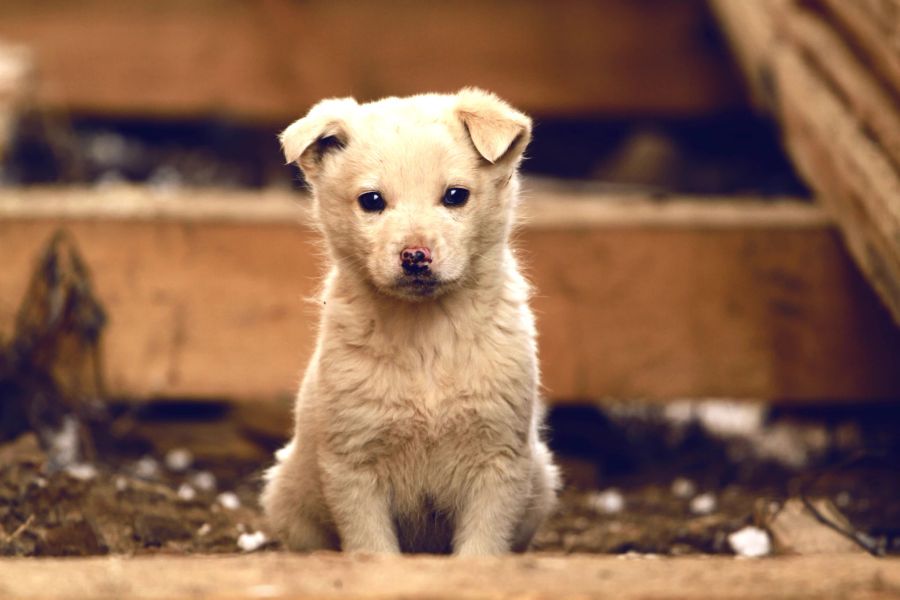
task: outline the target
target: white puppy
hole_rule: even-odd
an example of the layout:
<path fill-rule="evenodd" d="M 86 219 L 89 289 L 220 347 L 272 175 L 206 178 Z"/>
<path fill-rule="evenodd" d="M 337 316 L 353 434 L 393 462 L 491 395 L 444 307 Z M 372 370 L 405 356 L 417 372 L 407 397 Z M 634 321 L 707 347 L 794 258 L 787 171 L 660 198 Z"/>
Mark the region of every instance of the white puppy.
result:
<path fill-rule="evenodd" d="M 518 189 L 517 167 L 530 136 L 530 120 L 495 96 L 474 88 L 451 95 L 423 95 L 358 105 L 353 99 L 324 100 L 283 132 L 281 139 L 288 162 L 298 162 L 313 190 L 315 216 L 323 231 L 332 265 L 325 284 L 318 342 L 297 396 L 295 434 L 268 473 L 261 501 L 272 530 L 293 550 L 311 550 L 324 548 L 380 552 L 453 552 L 463 555 L 497 554 L 525 548 L 555 502 L 560 476 L 540 435 L 542 410 L 539 399 L 534 319 L 528 305 L 529 287 L 519 272 L 509 242 Z"/>

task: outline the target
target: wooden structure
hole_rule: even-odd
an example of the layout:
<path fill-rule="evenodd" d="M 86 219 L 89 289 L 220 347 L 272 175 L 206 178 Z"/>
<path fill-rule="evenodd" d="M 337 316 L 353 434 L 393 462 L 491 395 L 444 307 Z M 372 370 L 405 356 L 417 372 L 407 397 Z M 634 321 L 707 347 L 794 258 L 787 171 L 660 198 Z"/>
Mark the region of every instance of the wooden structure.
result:
<path fill-rule="evenodd" d="M 296 0 L 191 0 L 142 0 L 114 3 L 98 0 L 54 0 L 38 3 L 27 0 L 7 0 L 0 5 L 0 37 L 32 46 L 43 82 L 37 100 L 42 108 L 85 115 L 178 118 L 226 117 L 283 124 L 305 112 L 311 104 L 324 97 L 354 95 L 360 99 L 434 91 L 454 91 L 467 84 L 490 88 L 523 109 L 538 114 L 659 114 L 683 116 L 730 108 L 741 102 L 740 85 L 715 43 L 704 0 L 570 0 L 562 4 L 541 0 L 419 2 Z"/>
<path fill-rule="evenodd" d="M 184 600 L 198 598 L 217 600 L 245 598 L 297 600 L 320 598 L 365 600 L 423 597 L 441 599 L 615 598 L 619 600 L 658 599 L 700 600 L 712 597 L 745 600 L 829 599 L 854 598 L 876 600 L 896 598 L 900 583 L 900 558 L 877 559 L 862 554 L 784 557 L 758 560 L 736 560 L 732 557 L 638 558 L 620 560 L 623 556 L 558 556 L 538 555 L 474 558 L 318 553 L 307 555 L 272 553 L 248 556 L 170 556 L 0 560 L 0 587 L 6 600 L 75 600 L 123 598 Z"/>
<path fill-rule="evenodd" d="M 900 324 L 900 36 L 900 0 L 808 0 L 712 0 L 761 107 L 773 113 L 782 125 L 786 144 L 796 165 L 838 224 L 851 253 L 896 320 Z M 900 369 L 900 355 L 894 367 Z"/>
<path fill-rule="evenodd" d="M 544 380 L 550 400 L 557 402 L 612 398 L 728 397 L 810 402 L 895 398 L 900 394 L 900 334 L 848 259 L 828 218 L 813 204 L 785 201 L 671 199 L 658 201 L 527 181 L 526 224 L 516 238 L 526 269 L 538 289 L 533 303 L 538 316 Z M 110 392 L 124 397 L 273 398 L 292 396 L 312 344 L 317 308 L 304 300 L 314 294 L 321 271 L 316 235 L 301 224 L 306 198 L 285 191 L 260 194 L 191 191 L 174 197 L 154 196 L 150 189 L 7 190 L 0 192 L 0 336 L 7 335 L 39 249 L 59 226 L 71 231 L 92 270 L 99 296 L 112 317 L 105 345 Z M 578 261 L 572 260 L 572 247 L 579 248 Z"/>

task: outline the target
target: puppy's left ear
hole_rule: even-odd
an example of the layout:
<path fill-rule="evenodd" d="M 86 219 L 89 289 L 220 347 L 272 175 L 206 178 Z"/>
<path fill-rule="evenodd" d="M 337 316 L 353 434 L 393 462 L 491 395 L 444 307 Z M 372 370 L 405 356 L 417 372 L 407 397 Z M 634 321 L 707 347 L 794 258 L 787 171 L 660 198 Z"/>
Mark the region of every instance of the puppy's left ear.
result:
<path fill-rule="evenodd" d="M 484 159 L 493 164 L 516 164 L 520 158 L 531 137 L 531 119 L 513 108 L 494 94 L 475 88 L 465 88 L 458 93 L 456 113 L 462 122 L 475 148 Z"/>

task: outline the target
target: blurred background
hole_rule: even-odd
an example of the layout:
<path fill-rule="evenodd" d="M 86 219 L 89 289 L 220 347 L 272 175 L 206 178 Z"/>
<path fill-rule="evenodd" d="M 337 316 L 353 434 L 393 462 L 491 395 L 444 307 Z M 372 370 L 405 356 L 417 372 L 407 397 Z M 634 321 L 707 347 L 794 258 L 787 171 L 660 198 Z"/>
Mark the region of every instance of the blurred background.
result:
<path fill-rule="evenodd" d="M 876 18 L 891 3 L 862 2 L 847 15 L 831 1 L 747 3 L 743 0 L 513 0 L 451 2 L 283 0 L 132 0 L 116 3 L 93 0 L 6 1 L 0 5 L 0 522 L 0 553 L 11 555 L 85 555 L 112 552 L 230 552 L 278 547 L 265 536 L 256 501 L 260 473 L 290 432 L 290 403 L 313 342 L 317 314 L 307 303 L 323 270 L 305 216 L 308 199 L 301 173 L 283 163 L 276 134 L 324 97 L 352 96 L 359 100 L 478 86 L 495 92 L 536 119 L 525 165 L 525 223 L 515 242 L 535 286 L 550 434 L 568 482 L 560 510 L 536 538 L 537 550 L 661 554 L 729 553 L 900 552 L 899 441 L 900 337 L 897 326 L 897 203 L 897 44 L 871 49 L 865 39 L 896 40 L 897 20 Z M 826 105 L 817 86 L 824 82 L 837 100 Z M 559 248 L 580 250 L 577 265 Z"/>

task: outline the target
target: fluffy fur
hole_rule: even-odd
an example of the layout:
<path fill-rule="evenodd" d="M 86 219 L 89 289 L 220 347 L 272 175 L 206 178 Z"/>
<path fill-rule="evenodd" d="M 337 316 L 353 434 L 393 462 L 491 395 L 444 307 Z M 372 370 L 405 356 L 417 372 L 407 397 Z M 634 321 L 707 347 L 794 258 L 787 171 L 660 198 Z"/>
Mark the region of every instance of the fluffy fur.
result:
<path fill-rule="evenodd" d="M 528 305 L 529 287 L 519 272 L 509 242 L 518 190 L 517 168 L 530 136 L 530 120 L 495 96 L 474 88 L 451 95 L 432 94 L 360 104 L 351 99 L 324 100 L 282 133 L 282 143 L 288 162 L 298 162 L 313 190 L 314 207 L 332 262 L 321 300 L 322 315 L 317 345 L 297 395 L 295 433 L 290 443 L 276 454 L 277 464 L 269 470 L 261 501 L 271 529 L 292 550 L 337 549 L 379 552 L 419 551 L 482 555 L 524 550 L 555 502 L 560 477 L 540 434 L 542 411 L 539 398 L 534 319 Z M 426 286 L 404 274 L 398 255 L 408 245 L 429 247 L 434 257 Z M 471 192 L 467 204 L 449 208 L 440 201 L 448 187 L 463 187 Z M 356 198 L 377 190 L 388 204 L 382 212 L 364 212 Z"/>

